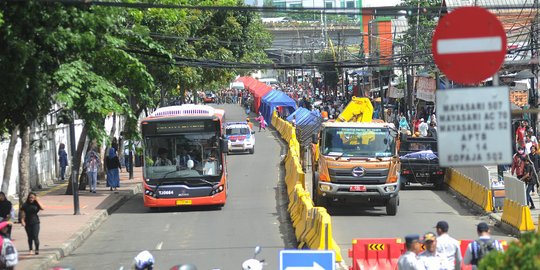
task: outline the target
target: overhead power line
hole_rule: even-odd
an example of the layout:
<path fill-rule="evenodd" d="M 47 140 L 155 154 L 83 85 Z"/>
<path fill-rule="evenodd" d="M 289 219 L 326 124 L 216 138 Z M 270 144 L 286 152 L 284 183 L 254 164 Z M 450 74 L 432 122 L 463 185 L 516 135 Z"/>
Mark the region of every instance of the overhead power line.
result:
<path fill-rule="evenodd" d="M 116 7 L 142 9 L 156 8 L 165 9 L 181 9 L 211 11 L 238 11 L 284 13 L 321 14 L 320 13 L 335 15 L 371 15 L 376 14 L 379 16 L 391 16 L 414 15 L 421 13 L 425 13 L 440 14 L 440 12 L 446 12 L 447 8 L 442 6 L 434 7 L 422 7 L 392 6 L 364 8 L 365 13 L 357 8 L 337 8 L 315 7 L 268 7 L 246 6 L 202 6 L 182 5 L 138 2 L 118 2 L 102 1 L 80 0 L 39 0 L 39 2 L 46 3 L 60 3 L 68 5 L 98 6 L 111 7 Z M 529 5 L 518 4 L 510 5 L 495 5 L 484 7 L 491 10 L 507 10 L 536 8 L 532 3 Z M 28 0 L 8 0 L 6 1 L 14 3 L 19 2 L 25 2 Z"/>

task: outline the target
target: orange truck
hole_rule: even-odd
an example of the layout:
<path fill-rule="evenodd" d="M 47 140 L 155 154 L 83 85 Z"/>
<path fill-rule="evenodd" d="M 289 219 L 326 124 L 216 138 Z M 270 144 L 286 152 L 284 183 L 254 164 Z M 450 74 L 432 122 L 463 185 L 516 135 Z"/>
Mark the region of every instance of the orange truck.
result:
<path fill-rule="evenodd" d="M 313 200 L 316 205 L 324 206 L 330 203 L 345 203 L 372 206 L 385 206 L 387 215 L 396 215 L 399 203 L 400 175 L 400 161 L 397 151 L 399 137 L 396 129 L 393 124 L 372 119 L 373 107 L 369 99 L 354 97 L 335 122 L 325 122 L 317 134 L 313 136 L 311 154 L 313 167 L 312 182 L 312 192 Z"/>

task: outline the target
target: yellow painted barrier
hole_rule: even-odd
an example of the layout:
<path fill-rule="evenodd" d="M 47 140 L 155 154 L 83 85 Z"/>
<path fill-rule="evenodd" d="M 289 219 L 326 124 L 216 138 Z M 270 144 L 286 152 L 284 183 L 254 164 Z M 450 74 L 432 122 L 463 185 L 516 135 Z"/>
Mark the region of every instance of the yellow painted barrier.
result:
<path fill-rule="evenodd" d="M 505 198 L 504 202 L 503 207 L 502 221 L 521 231 L 534 231 L 535 227 L 532 218 L 529 207 L 521 204 L 512 200 Z"/>
<path fill-rule="evenodd" d="M 327 212 L 325 208 L 319 207 L 314 207 L 310 194 L 305 189 L 305 174 L 302 169 L 299 157 L 300 155 L 300 143 L 297 141 L 295 128 L 288 122 L 280 118 L 274 113 L 271 120 L 274 127 L 288 144 L 288 151 L 284 161 L 285 167 L 285 180 L 289 200 L 288 209 L 295 232 L 295 235 L 299 244 L 298 248 L 323 249 L 327 248 L 334 251 L 336 255 L 336 261 L 342 261 L 341 250 L 333 238 L 332 234 L 331 217 Z"/>
<path fill-rule="evenodd" d="M 326 209 L 322 207 L 315 207 L 317 211 L 315 221 L 315 233 L 314 237 L 308 240 L 308 245 L 310 249 L 319 250 L 323 250 L 327 249 L 330 250 L 334 250 L 336 257 L 336 261 L 342 261 L 341 253 L 341 249 L 336 243 L 332 236 L 332 231 L 331 218 Z"/>
<path fill-rule="evenodd" d="M 485 187 L 474 181 L 468 177 L 452 169 L 447 169 L 447 184 L 459 193 L 473 202 L 484 209 L 484 211 L 489 212 L 493 211 L 492 191 Z"/>

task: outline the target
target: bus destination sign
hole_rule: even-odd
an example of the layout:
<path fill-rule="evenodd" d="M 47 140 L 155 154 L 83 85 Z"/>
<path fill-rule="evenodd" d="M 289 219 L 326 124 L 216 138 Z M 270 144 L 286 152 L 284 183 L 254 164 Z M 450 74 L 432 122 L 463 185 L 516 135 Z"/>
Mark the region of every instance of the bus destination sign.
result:
<path fill-rule="evenodd" d="M 184 121 L 180 122 L 162 122 L 156 123 L 156 133 L 160 133 L 161 134 L 165 133 L 184 132 L 191 132 L 204 131 L 205 129 L 205 121 Z"/>

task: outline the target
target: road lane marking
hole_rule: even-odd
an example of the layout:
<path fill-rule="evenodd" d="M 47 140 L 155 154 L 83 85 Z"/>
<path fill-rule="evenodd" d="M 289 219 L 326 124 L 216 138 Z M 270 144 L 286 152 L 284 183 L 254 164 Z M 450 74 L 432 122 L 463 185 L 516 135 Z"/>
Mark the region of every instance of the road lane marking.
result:
<path fill-rule="evenodd" d="M 437 40 L 437 53 L 441 55 L 448 54 L 475 53 L 490 52 L 496 52 L 501 51 L 502 47 L 502 41 L 501 37 L 497 36 L 493 36 L 489 37 L 467 38 L 444 39 Z"/>
<path fill-rule="evenodd" d="M 163 243 L 163 241 L 162 241 L 156 245 L 156 250 L 161 250 Z"/>
<path fill-rule="evenodd" d="M 162 231 L 167 232 L 168 232 L 170 228 L 170 224 L 166 224 L 164 230 Z"/>

